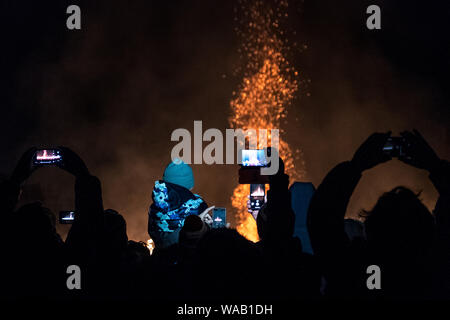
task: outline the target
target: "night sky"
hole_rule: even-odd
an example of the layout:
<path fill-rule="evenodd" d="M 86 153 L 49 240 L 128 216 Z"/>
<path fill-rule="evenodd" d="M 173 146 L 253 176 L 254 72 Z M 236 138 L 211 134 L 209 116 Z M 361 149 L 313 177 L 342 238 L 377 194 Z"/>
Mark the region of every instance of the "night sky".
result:
<path fill-rule="evenodd" d="M 2 27 L 1 66 L 1 141 L 0 174 L 8 175 L 22 152 L 30 146 L 68 146 L 80 154 L 93 174 L 102 180 L 105 208 L 114 208 L 127 218 L 129 238 L 146 240 L 147 212 L 154 180 L 161 178 L 164 167 L 170 160 L 170 152 L 175 143 L 170 141 L 170 133 L 177 128 L 193 129 L 193 120 L 203 120 L 203 128 L 228 128 L 229 103 L 243 76 L 234 72 L 240 63 L 233 8 L 239 7 L 238 1 L 223 0 L 207 1 L 43 1 L 3 0 L 0 5 Z M 328 170 L 341 161 L 350 159 L 356 149 L 369 134 L 375 131 L 392 130 L 394 135 L 405 129 L 418 128 L 441 157 L 449 159 L 450 45 L 449 38 L 450 4 L 446 1 L 354 1 L 289 0 L 289 39 L 304 48 L 291 58 L 302 79 L 300 91 L 291 107 L 284 127 L 288 144 L 301 148 L 306 173 L 305 180 L 318 185 Z M 382 192 L 397 185 L 406 185 L 416 191 L 423 190 L 422 199 L 431 208 L 437 196 L 426 174 L 395 160 L 365 174 L 350 203 L 349 214 L 356 215 L 360 209 L 370 207 Z M 237 165 L 220 166 L 193 165 L 196 182 L 194 191 L 202 195 L 209 204 L 230 208 L 229 199 L 237 180 Z M 55 211 L 73 209 L 73 178 L 56 168 L 44 168 L 35 173 L 27 183 L 29 189 L 41 185 L 43 202 Z M 366 9 L 369 4 L 379 4 L 382 14 L 382 30 L 369 30 L 365 27 Z M 82 29 L 71 31 L 66 28 L 66 7 L 71 4 L 79 5 L 82 12 Z"/>

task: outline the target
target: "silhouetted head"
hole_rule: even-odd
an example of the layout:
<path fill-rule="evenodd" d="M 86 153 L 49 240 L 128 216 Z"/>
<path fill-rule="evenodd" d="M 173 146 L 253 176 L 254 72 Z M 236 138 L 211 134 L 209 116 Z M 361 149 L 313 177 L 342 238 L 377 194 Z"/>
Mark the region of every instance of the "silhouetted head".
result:
<path fill-rule="evenodd" d="M 106 239 L 105 240 L 109 242 L 109 246 L 110 246 L 119 251 L 125 250 L 128 245 L 128 239 L 126 231 L 126 223 L 122 215 L 116 211 L 111 209 L 104 210 L 104 219 L 105 235 Z"/>
<path fill-rule="evenodd" d="M 225 297 L 237 299 L 242 296 L 247 297 L 253 295 L 259 290 L 255 288 L 256 283 L 260 280 L 257 275 L 259 270 L 262 266 L 259 253 L 256 247 L 253 243 L 246 239 L 235 230 L 224 228 L 212 229 L 203 236 L 198 245 L 197 250 L 196 269 L 198 279 L 207 283 L 206 289 L 204 286 L 198 286 L 201 295 L 205 295 L 206 298 L 216 297 Z"/>
<path fill-rule="evenodd" d="M 209 229 L 199 216 L 195 215 L 190 215 L 185 219 L 184 224 L 180 231 L 179 236 L 179 245 L 188 248 L 195 248 L 200 240 L 203 236 Z"/>
<path fill-rule="evenodd" d="M 145 243 L 141 241 L 137 242 L 138 241 L 129 240 L 128 243 L 128 252 L 130 256 L 130 257 L 133 261 L 140 262 L 144 259 L 149 257 L 150 256 L 150 252 Z"/>
<path fill-rule="evenodd" d="M 350 240 L 360 239 L 364 239 L 365 237 L 364 225 L 361 221 L 352 219 L 345 219 L 344 221 L 344 225 L 345 231 L 347 235 Z"/>
<path fill-rule="evenodd" d="M 58 245 L 62 243 L 60 238 L 55 229 L 56 219 L 54 214 L 47 208 L 43 207 L 40 202 L 34 202 L 36 203 L 27 204 L 23 206 L 14 213 L 14 218 L 15 226 L 21 234 L 20 238 L 34 247 L 37 248 L 54 245 Z"/>
<path fill-rule="evenodd" d="M 372 210 L 364 213 L 366 217 L 365 224 L 365 228 L 367 239 L 370 245 L 383 251 L 392 251 L 421 252 L 428 249 L 434 237 L 434 219 L 429 211 L 414 192 L 407 188 L 403 187 L 397 187 L 392 190 L 382 195 L 377 202 Z"/>
<path fill-rule="evenodd" d="M 262 240 L 276 241 L 278 240 L 289 239 L 293 236 L 294 232 L 295 222 L 295 217 L 294 213 L 291 208 L 286 207 L 276 212 L 269 212 L 267 205 L 263 205 L 257 216 L 257 227 L 259 238 Z"/>

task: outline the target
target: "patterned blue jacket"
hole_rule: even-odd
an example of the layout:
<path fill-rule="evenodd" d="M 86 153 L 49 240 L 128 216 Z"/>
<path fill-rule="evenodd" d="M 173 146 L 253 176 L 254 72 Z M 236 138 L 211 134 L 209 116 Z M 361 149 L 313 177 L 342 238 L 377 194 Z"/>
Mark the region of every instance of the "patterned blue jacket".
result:
<path fill-rule="evenodd" d="M 148 231 L 150 235 L 153 232 L 166 232 L 170 233 L 175 231 L 183 226 L 186 217 L 193 214 L 198 215 L 208 208 L 207 204 L 204 201 L 199 195 L 194 194 L 187 189 L 179 185 L 173 184 L 159 179 L 155 184 L 152 194 L 153 202 L 149 210 L 149 214 Z"/>

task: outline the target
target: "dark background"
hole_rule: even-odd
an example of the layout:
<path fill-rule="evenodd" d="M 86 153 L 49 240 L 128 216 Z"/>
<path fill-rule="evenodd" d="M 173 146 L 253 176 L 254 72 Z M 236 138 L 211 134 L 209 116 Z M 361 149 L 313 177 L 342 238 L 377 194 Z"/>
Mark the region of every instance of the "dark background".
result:
<path fill-rule="evenodd" d="M 225 0 L 205 1 L 16 1 L 1 1 L 1 100 L 0 135 L 1 143 L 0 172 L 8 176 L 22 152 L 31 145 L 41 146 L 66 145 L 78 152 L 94 174 L 102 180 L 105 207 L 114 208 L 126 216 L 130 239 L 146 240 L 147 212 L 154 180 L 160 178 L 164 167 L 170 160 L 170 133 L 177 128 L 193 129 L 193 120 L 203 120 L 203 128 L 228 128 L 229 103 L 242 78 L 234 72 L 241 62 L 237 50 L 240 42 L 233 29 L 235 25 L 233 9 L 240 4 L 236 1 Z M 290 40 L 300 43 L 305 50 L 294 55 L 292 62 L 300 73 L 302 82 L 299 93 L 289 111 L 285 138 L 291 145 L 300 147 L 306 171 L 305 181 L 311 181 L 317 186 L 328 170 L 340 161 L 350 159 L 357 146 L 373 131 L 393 130 L 394 135 L 405 129 L 418 128 L 441 156 L 449 159 L 449 43 L 448 38 L 450 11 L 447 1 L 371 1 L 291 0 L 289 10 L 289 28 L 295 31 Z M 361 208 L 369 208 L 383 191 L 400 184 L 421 191 L 425 203 L 432 209 L 436 194 L 425 173 L 394 161 L 366 173 L 350 204 L 348 215 L 356 215 Z M 54 211 L 73 209 L 73 177 L 55 168 L 44 168 L 35 173 L 25 187 L 24 200 L 36 198 L 35 185 L 40 185 L 44 202 Z M 229 199 L 237 181 L 237 166 L 220 166 L 194 165 L 196 184 L 194 191 L 204 196 L 208 203 L 230 208 Z M 366 7 L 371 4 L 380 5 L 382 13 L 382 30 L 371 31 L 365 27 Z M 66 29 L 66 7 L 71 4 L 80 5 L 82 13 L 82 29 L 73 31 Z"/>

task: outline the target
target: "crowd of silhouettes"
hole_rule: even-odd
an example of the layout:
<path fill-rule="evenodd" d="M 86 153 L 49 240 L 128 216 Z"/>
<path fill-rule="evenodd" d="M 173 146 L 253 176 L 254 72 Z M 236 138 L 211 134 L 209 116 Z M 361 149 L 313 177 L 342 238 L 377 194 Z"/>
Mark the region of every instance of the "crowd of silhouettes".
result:
<path fill-rule="evenodd" d="M 381 195 L 371 210 L 360 211 L 361 221 L 346 219 L 347 205 L 363 173 L 368 170 L 393 158 L 383 149 L 392 133 L 374 133 L 360 146 L 351 160 L 339 164 L 328 173 L 316 190 L 311 184 L 296 182 L 291 185 L 281 160 L 278 173 L 270 177 L 266 202 L 258 212 L 250 212 L 256 218 L 259 242 L 253 243 L 231 228 L 211 228 L 211 207 L 198 195 L 191 192 L 194 182 L 191 167 L 181 161 L 174 161 L 167 166 L 161 180 L 156 181 L 148 214 L 148 231 L 156 246 L 151 255 L 145 243 L 128 240 L 125 219 L 117 211 L 103 208 L 101 182 L 90 171 L 78 155 L 66 147 L 59 147 L 64 161 L 56 165 L 75 176 L 75 218 L 65 241 L 57 233 L 55 215 L 41 203 L 30 203 L 17 208 L 23 183 L 39 167 L 32 163 L 37 148 L 32 148 L 23 154 L 11 175 L 3 178 L 0 184 L 1 236 L 0 293 L 2 299 L 28 298 L 73 299 L 150 299 L 154 301 L 264 301 L 302 299 L 444 299 L 450 296 L 450 163 L 440 158 L 416 130 L 403 132 L 404 150 L 398 159 L 406 164 L 429 172 L 429 178 L 440 195 L 434 210 L 430 212 L 420 199 L 420 195 L 403 186 L 399 186 Z M 82 273 L 80 289 L 70 289 L 67 285 L 67 266 L 77 265 Z M 381 272 L 381 287 L 373 289 L 368 286 L 367 268 L 376 265 Z"/>

